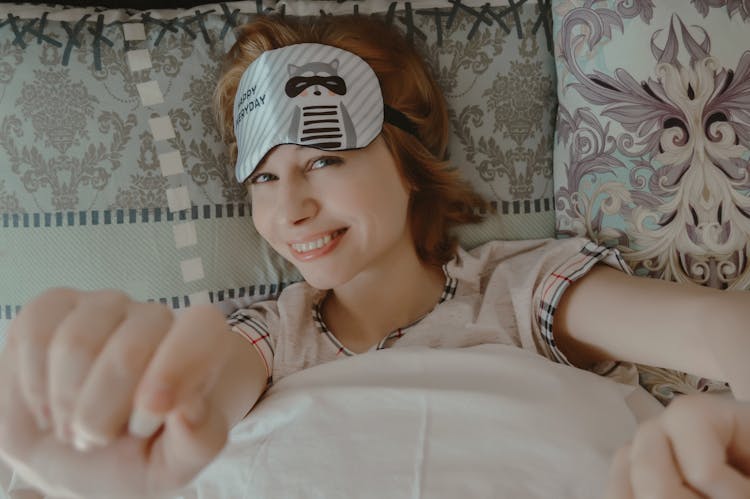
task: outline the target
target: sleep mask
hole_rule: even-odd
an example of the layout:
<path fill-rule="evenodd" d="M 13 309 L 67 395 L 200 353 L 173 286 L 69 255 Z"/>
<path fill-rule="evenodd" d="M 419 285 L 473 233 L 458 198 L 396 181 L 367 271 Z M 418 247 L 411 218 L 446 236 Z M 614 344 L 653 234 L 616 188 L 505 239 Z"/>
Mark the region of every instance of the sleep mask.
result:
<path fill-rule="evenodd" d="M 384 104 L 378 78 L 370 66 L 357 55 L 335 47 L 312 43 L 302 43 L 264 52 L 243 72 L 234 101 L 234 129 L 238 150 L 236 177 L 241 184 L 249 177 L 272 147 L 283 144 L 294 144 L 336 151 L 367 147 L 381 132 L 384 120 L 416 136 L 416 127 L 404 114 Z"/>

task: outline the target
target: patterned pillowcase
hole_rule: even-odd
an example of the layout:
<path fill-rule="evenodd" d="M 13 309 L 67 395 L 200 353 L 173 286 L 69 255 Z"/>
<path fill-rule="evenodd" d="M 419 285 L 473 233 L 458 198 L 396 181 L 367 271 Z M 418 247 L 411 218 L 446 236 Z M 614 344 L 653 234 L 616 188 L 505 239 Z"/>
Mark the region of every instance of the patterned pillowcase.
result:
<path fill-rule="evenodd" d="M 410 2 L 340 3 L 328 2 L 250 2 L 213 4 L 189 9 L 150 12 L 0 4 L 0 165 L 0 287 L 0 340 L 7 323 L 27 300 L 53 285 L 85 289 L 118 288 L 141 300 L 158 300 L 176 309 L 198 302 L 259 299 L 275 295 L 287 284 L 300 278 L 294 268 L 276 255 L 254 231 L 244 190 L 236 182 L 213 120 L 210 101 L 221 57 L 234 40 L 233 28 L 272 9 L 290 16 L 377 12 L 399 26 L 426 52 L 450 101 L 452 126 L 452 162 L 497 208 L 482 224 L 458 230 L 461 243 L 469 248 L 488 240 L 551 237 L 554 233 L 554 214 L 551 199 L 553 112 L 555 104 L 550 11 L 530 4 L 473 7 L 457 2 L 436 0 L 415 10 Z"/>
<path fill-rule="evenodd" d="M 681 0 L 624 3 L 614 0 L 595 2 L 572 0 L 558 2 L 553 8 L 559 104 L 555 144 L 556 233 L 561 237 L 581 234 L 619 248 L 637 274 L 722 288 L 747 289 L 750 279 L 747 242 L 750 235 L 750 177 L 750 51 L 746 42 L 750 26 L 750 13 L 746 3 L 733 1 Z M 664 401 L 676 394 L 724 387 L 724 383 L 643 367 L 641 380 Z"/>

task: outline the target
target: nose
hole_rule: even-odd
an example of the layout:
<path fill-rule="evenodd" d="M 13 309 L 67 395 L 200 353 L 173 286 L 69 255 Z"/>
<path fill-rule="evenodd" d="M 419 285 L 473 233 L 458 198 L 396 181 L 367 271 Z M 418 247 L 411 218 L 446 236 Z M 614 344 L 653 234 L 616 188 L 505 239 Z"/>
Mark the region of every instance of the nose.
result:
<path fill-rule="evenodd" d="M 319 206 L 311 192 L 309 184 L 303 176 L 293 176 L 280 181 L 280 188 L 277 192 L 277 223 L 282 226 L 293 226 L 302 224 L 314 217 L 318 211 Z"/>

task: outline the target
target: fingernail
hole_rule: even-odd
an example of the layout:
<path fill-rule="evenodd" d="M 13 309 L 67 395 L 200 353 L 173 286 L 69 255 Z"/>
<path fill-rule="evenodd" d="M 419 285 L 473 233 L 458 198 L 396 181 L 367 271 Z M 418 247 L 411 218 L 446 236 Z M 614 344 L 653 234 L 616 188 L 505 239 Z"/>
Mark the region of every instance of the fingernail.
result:
<path fill-rule="evenodd" d="M 92 448 L 91 443 L 84 437 L 80 435 L 76 434 L 73 439 L 73 444 L 76 449 L 81 452 L 85 452 Z"/>
<path fill-rule="evenodd" d="M 163 416 L 152 413 L 144 409 L 136 409 L 131 415 L 128 426 L 129 431 L 133 436 L 141 438 L 148 438 L 152 436 L 156 430 L 160 427 L 164 420 Z"/>
<path fill-rule="evenodd" d="M 72 427 L 73 435 L 74 435 L 73 440 L 74 446 L 78 442 L 86 448 L 103 447 L 109 444 L 109 438 L 94 434 L 82 426 L 74 423 Z"/>

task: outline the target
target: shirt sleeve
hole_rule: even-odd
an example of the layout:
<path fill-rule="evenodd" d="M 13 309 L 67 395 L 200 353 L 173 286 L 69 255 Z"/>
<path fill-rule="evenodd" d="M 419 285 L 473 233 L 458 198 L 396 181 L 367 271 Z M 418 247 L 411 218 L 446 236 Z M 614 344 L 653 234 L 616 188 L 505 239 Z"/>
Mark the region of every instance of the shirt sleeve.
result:
<path fill-rule="evenodd" d="M 597 264 L 604 264 L 631 275 L 632 271 L 617 249 L 605 247 L 585 238 L 561 240 L 559 247 L 538 279 L 532 295 L 532 310 L 535 316 L 532 325 L 536 345 L 541 348 L 545 356 L 562 364 L 573 365 L 558 347 L 553 334 L 553 322 L 561 298 L 572 282 L 581 278 Z M 638 374 L 634 364 L 620 361 L 604 361 L 592 366 L 591 371 L 627 384 L 637 384 Z"/>
<path fill-rule="evenodd" d="M 276 301 L 266 301 L 254 304 L 250 307 L 238 309 L 226 319 L 233 331 L 241 335 L 256 349 L 263 361 L 266 369 L 268 384 L 272 384 L 273 361 L 278 339 L 278 309 Z"/>

